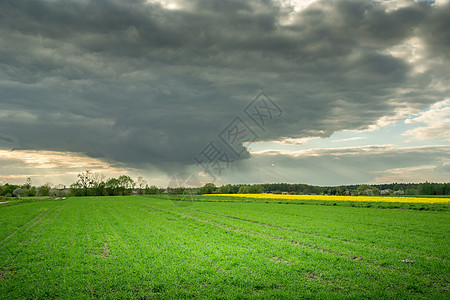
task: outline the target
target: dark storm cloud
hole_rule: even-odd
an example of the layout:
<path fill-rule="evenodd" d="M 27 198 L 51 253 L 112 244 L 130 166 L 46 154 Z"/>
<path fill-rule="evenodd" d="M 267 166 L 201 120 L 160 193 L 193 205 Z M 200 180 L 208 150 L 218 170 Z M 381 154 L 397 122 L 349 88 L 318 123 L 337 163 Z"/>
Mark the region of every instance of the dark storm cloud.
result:
<path fill-rule="evenodd" d="M 279 139 L 286 137 L 327 136 L 342 129 L 364 129 L 383 116 L 393 115 L 398 107 L 422 109 L 448 95 L 448 35 L 449 5 L 437 7 L 413 2 L 407 7 L 391 10 L 374 1 L 320 1 L 299 12 L 273 1 L 191 1 L 179 2 L 181 9 L 169 10 L 160 5 L 137 1 L 19 1 L 0 2 L 0 105 L 0 148 L 68 150 L 122 162 L 159 164 L 192 163 L 192 158 L 234 118 L 262 90 L 266 90 L 286 113 L 260 139 Z M 411 72 L 414 67 L 406 57 L 394 57 L 387 50 L 404 42 L 415 36 L 425 43 L 424 72 L 418 74 Z M 440 77 L 442 89 L 429 88 Z"/>

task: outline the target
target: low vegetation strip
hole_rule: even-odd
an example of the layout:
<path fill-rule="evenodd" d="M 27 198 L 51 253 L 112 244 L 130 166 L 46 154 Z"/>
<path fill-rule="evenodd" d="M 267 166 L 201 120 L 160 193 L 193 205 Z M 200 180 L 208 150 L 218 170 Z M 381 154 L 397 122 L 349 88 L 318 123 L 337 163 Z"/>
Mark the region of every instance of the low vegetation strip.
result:
<path fill-rule="evenodd" d="M 372 202 L 379 202 L 402 203 L 421 203 L 440 204 L 438 203 L 446 204 L 450 204 L 450 198 L 432 197 L 402 197 L 380 196 L 346 196 L 324 195 L 296 195 L 274 194 L 206 194 L 203 196 L 233 197 L 259 199 L 284 200 L 301 200 L 338 201 Z"/>

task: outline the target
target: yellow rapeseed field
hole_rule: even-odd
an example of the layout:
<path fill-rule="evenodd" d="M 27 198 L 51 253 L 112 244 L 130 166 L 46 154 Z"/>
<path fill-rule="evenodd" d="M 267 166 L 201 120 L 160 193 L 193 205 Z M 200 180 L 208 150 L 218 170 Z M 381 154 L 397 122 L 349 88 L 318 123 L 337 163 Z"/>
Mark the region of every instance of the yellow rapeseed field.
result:
<path fill-rule="evenodd" d="M 400 197 L 378 196 L 344 196 L 322 195 L 293 195 L 271 194 L 211 194 L 206 196 L 240 197 L 256 199 L 260 199 L 291 200 L 310 200 L 333 201 L 348 201 L 371 202 L 395 202 L 400 203 L 439 203 L 450 204 L 450 198 L 436 198 L 414 197 Z"/>

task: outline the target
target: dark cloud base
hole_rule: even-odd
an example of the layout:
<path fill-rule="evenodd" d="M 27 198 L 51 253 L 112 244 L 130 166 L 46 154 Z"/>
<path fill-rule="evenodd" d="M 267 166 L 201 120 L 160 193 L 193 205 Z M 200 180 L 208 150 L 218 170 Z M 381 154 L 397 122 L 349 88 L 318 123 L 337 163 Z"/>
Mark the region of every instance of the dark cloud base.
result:
<path fill-rule="evenodd" d="M 109 160 L 128 163 L 132 166 L 155 165 L 165 169 L 191 164 L 195 155 L 227 126 L 261 90 L 267 91 L 284 111 L 283 117 L 260 136 L 258 140 L 278 140 L 287 137 L 328 136 L 343 129 L 364 129 L 384 116 L 393 116 L 398 108 L 422 109 L 449 94 L 450 5 L 436 7 L 422 2 L 411 2 L 409 6 L 387 11 L 385 4 L 375 1 L 319 1 L 299 12 L 273 1 L 180 1 L 180 10 L 169 10 L 158 4 L 150 4 L 145 1 L 27 1 L 15 0 L 0 2 L 0 106 L 0 147 L 8 149 L 38 149 L 79 152 Z M 392 56 L 388 50 L 414 37 L 423 43 L 423 72 L 413 72 L 416 65 L 404 57 Z"/>

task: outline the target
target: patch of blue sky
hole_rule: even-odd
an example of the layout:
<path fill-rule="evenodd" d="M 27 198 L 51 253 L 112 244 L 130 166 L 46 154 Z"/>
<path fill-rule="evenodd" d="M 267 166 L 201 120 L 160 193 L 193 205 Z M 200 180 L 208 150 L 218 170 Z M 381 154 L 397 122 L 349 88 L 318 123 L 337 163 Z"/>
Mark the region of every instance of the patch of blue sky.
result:
<path fill-rule="evenodd" d="M 449 141 L 444 138 L 432 138 L 424 140 L 411 140 L 411 137 L 403 135 L 407 130 L 419 127 L 426 126 L 426 124 L 418 123 L 412 123 L 406 124 L 404 120 L 400 120 L 378 129 L 370 131 L 358 131 L 348 130 L 336 132 L 327 138 L 315 138 L 308 140 L 300 144 L 284 144 L 274 141 L 254 143 L 248 146 L 249 152 L 254 152 L 271 150 L 280 151 L 295 151 L 322 148 L 332 148 L 359 147 L 371 145 L 393 145 L 397 147 L 408 147 L 432 145 L 448 145 Z"/>

